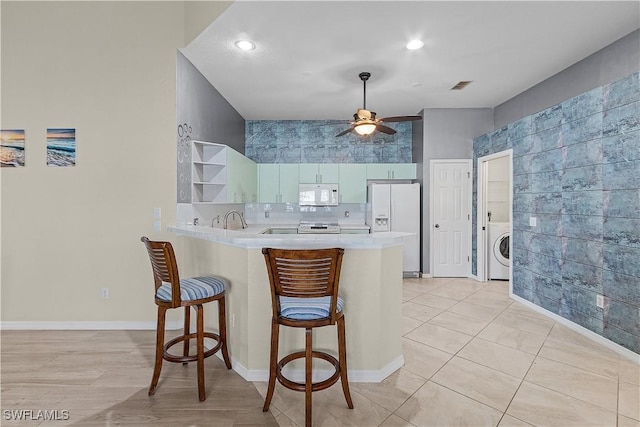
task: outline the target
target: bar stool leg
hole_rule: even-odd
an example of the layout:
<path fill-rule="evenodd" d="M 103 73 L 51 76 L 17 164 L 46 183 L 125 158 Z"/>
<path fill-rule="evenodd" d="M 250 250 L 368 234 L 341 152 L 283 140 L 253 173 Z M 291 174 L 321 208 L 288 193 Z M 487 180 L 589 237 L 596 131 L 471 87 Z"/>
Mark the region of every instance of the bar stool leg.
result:
<path fill-rule="evenodd" d="M 306 328 L 305 341 L 305 427 L 312 427 L 312 354 L 312 328 Z"/>
<path fill-rule="evenodd" d="M 204 331 L 203 312 L 203 308 L 200 304 L 195 306 L 197 313 L 197 361 L 197 368 L 198 386 L 199 400 L 203 402 L 206 398 L 205 393 L 204 368 Z"/>
<path fill-rule="evenodd" d="M 222 343 L 222 353 L 225 364 L 228 369 L 231 369 L 231 364 L 228 352 L 227 344 L 226 323 L 225 297 L 223 297 L 218 301 L 219 307 L 219 333 Z"/>
<path fill-rule="evenodd" d="M 163 306 L 158 306 L 158 313 L 156 337 L 156 351 L 154 369 L 152 380 L 148 393 L 150 396 L 154 394 L 159 378 L 162 366 L 164 349 L 165 316 L 167 308 Z"/>
<path fill-rule="evenodd" d="M 341 381 L 343 391 L 347 404 L 350 409 L 354 408 L 349 388 L 346 354 L 345 322 L 344 317 L 343 316 L 337 319 L 338 337 L 338 342 L 339 358 Z"/>
<path fill-rule="evenodd" d="M 184 323 L 184 337 L 188 336 L 190 333 L 190 314 L 191 306 L 185 306 Z M 189 356 L 189 348 L 190 340 L 186 338 L 183 343 L 183 356 Z M 183 361 L 183 366 L 185 366 L 189 363 Z"/>
<path fill-rule="evenodd" d="M 278 361 L 278 352 L 279 330 L 279 325 L 275 319 L 272 319 L 271 340 L 270 367 L 269 379 L 268 386 L 267 394 L 263 408 L 263 412 L 268 411 L 274 393 L 276 377 L 276 372 Z"/>

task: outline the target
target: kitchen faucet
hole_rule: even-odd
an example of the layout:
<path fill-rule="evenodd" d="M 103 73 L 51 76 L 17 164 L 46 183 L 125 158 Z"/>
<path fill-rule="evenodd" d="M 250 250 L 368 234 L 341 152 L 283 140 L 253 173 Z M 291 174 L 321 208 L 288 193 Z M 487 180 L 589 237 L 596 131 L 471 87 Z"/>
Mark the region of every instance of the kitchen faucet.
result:
<path fill-rule="evenodd" d="M 231 214 L 238 214 L 240 218 L 242 226 L 243 229 L 248 228 L 248 226 L 243 216 L 239 211 L 235 210 L 232 209 L 227 212 L 224 217 L 223 226 L 224 229 L 227 229 L 228 220 L 228 216 Z"/>

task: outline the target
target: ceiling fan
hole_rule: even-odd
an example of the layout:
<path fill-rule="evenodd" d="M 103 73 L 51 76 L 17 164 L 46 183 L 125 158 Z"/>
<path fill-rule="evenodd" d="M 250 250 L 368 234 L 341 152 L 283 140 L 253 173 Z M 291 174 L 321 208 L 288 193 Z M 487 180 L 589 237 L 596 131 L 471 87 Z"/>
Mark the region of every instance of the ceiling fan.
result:
<path fill-rule="evenodd" d="M 399 116 L 383 118 L 376 118 L 376 113 L 366 109 L 366 82 L 371 77 L 371 73 L 367 72 L 360 72 L 359 77 L 363 83 L 363 107 L 354 114 L 354 120 L 350 122 L 351 126 L 350 128 L 337 134 L 336 137 L 342 136 L 353 131 L 360 135 L 366 136 L 371 134 L 375 131 L 379 131 L 386 134 L 393 135 L 397 131 L 382 124 L 382 122 L 399 122 L 421 120 L 422 116 Z"/>

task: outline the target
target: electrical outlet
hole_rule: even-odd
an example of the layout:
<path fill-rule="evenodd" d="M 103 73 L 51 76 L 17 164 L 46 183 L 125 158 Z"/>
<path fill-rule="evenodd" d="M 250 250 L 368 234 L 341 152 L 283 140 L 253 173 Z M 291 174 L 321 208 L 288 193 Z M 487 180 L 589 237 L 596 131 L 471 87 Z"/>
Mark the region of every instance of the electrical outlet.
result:
<path fill-rule="evenodd" d="M 535 217 L 530 217 L 529 220 L 529 225 L 532 227 L 536 227 L 537 225 L 537 218 Z"/>
<path fill-rule="evenodd" d="M 347 209 L 344 213 L 344 215 L 347 219 L 348 217 L 349 219 L 350 213 Z"/>
<path fill-rule="evenodd" d="M 153 226 L 154 231 L 159 232 L 161 231 L 161 221 L 154 221 Z"/>
<path fill-rule="evenodd" d="M 604 299 L 603 295 L 598 294 L 596 298 L 596 304 L 598 308 L 604 308 Z"/>
<path fill-rule="evenodd" d="M 102 288 L 101 291 L 100 296 L 101 294 L 101 298 L 106 299 L 110 298 L 109 297 L 109 288 Z"/>
<path fill-rule="evenodd" d="M 153 218 L 156 219 L 160 219 L 161 217 L 161 208 L 159 207 L 155 207 L 153 210 Z"/>
<path fill-rule="evenodd" d="M 264 211 L 264 216 L 265 218 L 269 218 L 270 214 L 269 211 Z"/>

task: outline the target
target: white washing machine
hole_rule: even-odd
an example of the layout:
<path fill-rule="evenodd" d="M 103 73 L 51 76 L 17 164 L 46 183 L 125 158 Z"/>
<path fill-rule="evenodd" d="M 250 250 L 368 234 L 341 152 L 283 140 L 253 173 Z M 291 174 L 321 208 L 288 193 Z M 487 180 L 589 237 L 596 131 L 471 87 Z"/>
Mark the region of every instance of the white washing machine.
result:
<path fill-rule="evenodd" d="M 488 236 L 489 238 L 489 246 L 488 250 L 489 260 L 488 279 L 509 280 L 510 256 L 509 250 L 510 242 L 510 223 L 498 222 L 489 222 Z"/>

